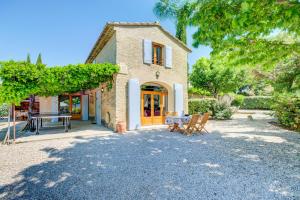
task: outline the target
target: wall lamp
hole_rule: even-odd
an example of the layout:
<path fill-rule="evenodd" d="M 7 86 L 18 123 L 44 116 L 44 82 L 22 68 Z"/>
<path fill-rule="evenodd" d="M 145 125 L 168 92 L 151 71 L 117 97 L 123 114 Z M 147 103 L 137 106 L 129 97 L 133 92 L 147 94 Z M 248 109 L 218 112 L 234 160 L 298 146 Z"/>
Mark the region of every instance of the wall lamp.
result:
<path fill-rule="evenodd" d="M 155 76 L 156 74 L 156 79 L 158 79 L 160 75 L 160 72 L 158 71 L 156 71 Z"/>

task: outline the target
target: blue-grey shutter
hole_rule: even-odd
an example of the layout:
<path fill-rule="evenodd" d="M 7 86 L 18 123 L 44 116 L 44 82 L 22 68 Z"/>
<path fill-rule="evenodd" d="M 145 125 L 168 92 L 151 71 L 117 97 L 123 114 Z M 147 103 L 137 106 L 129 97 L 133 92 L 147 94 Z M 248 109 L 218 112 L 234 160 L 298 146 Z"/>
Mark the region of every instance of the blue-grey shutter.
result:
<path fill-rule="evenodd" d="M 82 95 L 82 120 L 86 121 L 87 120 L 89 119 L 89 100 L 88 95 Z"/>
<path fill-rule="evenodd" d="M 168 46 L 165 46 L 165 67 L 168 68 L 172 68 L 172 47 Z"/>
<path fill-rule="evenodd" d="M 138 79 L 130 79 L 128 83 L 128 125 L 128 130 L 132 130 L 139 129 L 141 125 L 140 126 L 141 121 L 140 116 L 140 87 Z"/>
<path fill-rule="evenodd" d="M 183 93 L 183 86 L 184 85 L 180 84 L 175 83 L 174 86 L 174 97 L 175 103 L 175 107 L 174 109 L 176 113 L 177 111 L 179 116 L 183 116 L 184 114 L 183 104 L 184 100 Z"/>
<path fill-rule="evenodd" d="M 97 91 L 96 94 L 95 110 L 95 114 L 96 122 L 98 125 L 101 125 L 101 91 Z"/>
<path fill-rule="evenodd" d="M 147 64 L 151 64 L 152 62 L 152 41 L 147 39 L 144 39 L 143 42 L 144 58 L 144 63 Z"/>

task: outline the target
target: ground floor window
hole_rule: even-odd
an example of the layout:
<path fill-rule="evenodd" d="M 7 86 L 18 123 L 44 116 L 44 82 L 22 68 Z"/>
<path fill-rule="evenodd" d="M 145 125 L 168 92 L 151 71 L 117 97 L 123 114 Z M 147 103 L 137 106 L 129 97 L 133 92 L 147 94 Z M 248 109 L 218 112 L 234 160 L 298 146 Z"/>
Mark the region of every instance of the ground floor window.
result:
<path fill-rule="evenodd" d="M 72 115 L 72 119 L 80 119 L 81 117 L 82 108 L 81 95 L 60 95 L 59 98 L 59 112 L 62 113 L 69 113 Z"/>

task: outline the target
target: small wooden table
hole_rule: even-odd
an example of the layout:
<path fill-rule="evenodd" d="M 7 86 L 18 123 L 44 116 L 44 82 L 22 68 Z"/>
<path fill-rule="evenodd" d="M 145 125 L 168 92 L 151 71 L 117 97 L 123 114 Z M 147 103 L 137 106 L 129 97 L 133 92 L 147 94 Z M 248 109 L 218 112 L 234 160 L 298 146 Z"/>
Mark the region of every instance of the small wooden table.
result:
<path fill-rule="evenodd" d="M 40 114 L 32 116 L 32 119 L 35 124 L 36 133 L 38 136 L 39 132 L 39 127 L 43 127 L 43 119 L 57 119 L 61 118 L 63 121 L 63 125 L 65 128 L 65 132 L 68 132 L 69 129 L 71 129 L 71 121 L 70 123 L 71 115 L 69 114 Z"/>
<path fill-rule="evenodd" d="M 173 124 L 173 126 L 171 130 L 169 131 L 173 132 L 176 131 L 184 125 L 182 124 L 185 124 L 189 122 L 191 118 L 191 116 L 167 116 L 165 122 L 165 123 L 171 125 L 169 124 Z"/>

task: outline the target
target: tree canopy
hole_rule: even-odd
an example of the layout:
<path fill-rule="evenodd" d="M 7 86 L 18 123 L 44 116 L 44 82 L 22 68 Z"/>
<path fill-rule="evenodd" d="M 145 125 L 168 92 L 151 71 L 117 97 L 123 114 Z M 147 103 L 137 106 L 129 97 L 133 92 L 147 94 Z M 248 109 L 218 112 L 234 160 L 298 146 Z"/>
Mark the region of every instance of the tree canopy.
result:
<path fill-rule="evenodd" d="M 1 80 L 0 91 L 0 103 L 18 104 L 23 100 L 27 98 L 31 95 L 49 96 L 53 96 L 65 93 L 72 93 L 89 89 L 93 89 L 98 87 L 100 83 L 111 81 L 113 77 L 113 75 L 119 71 L 119 67 L 116 65 L 108 63 L 98 64 L 83 64 L 62 66 L 48 67 L 40 64 L 36 65 L 26 62 L 7 61 L 9 62 L 0 62 L 0 76 Z"/>
<path fill-rule="evenodd" d="M 300 2 L 297 0 L 238 0 L 234 1 L 214 0 L 199 0 L 194 3 L 195 7 L 191 20 L 191 24 L 199 28 L 194 35 L 194 45 L 197 46 L 200 44 L 211 45 L 214 49 L 222 48 L 223 44 L 227 42 L 234 43 L 239 43 L 241 39 L 247 40 L 249 43 L 257 41 L 255 39 L 265 36 L 269 36 L 276 30 L 282 30 L 292 34 L 300 35 L 300 31 L 299 27 L 300 21 Z"/>
<path fill-rule="evenodd" d="M 300 22 L 300 2 L 296 0 L 246 0 L 228 1 L 218 0 L 214 1 L 210 0 L 197 1 L 193 15 L 190 20 L 193 26 L 198 28 L 197 32 L 193 35 L 195 47 L 200 44 L 209 45 L 213 48 L 214 53 L 223 52 L 222 56 L 226 55 L 228 56 L 226 61 L 230 61 L 234 65 L 240 64 L 243 65 L 259 65 L 267 67 L 274 66 L 283 59 L 288 57 L 295 53 L 300 53 L 300 44 L 299 40 L 300 32 L 299 26 Z M 281 33 L 294 39 L 288 42 L 287 38 L 280 37 Z"/>
<path fill-rule="evenodd" d="M 191 4 L 187 1 L 180 2 L 177 0 L 159 0 L 155 5 L 153 10 L 156 16 L 157 16 L 161 19 L 169 18 L 171 19 L 175 19 L 176 29 L 176 38 L 177 38 L 186 44 L 187 42 L 187 34 L 186 30 L 188 25 L 189 25 L 189 21 L 188 21 L 191 14 L 192 9 Z"/>
<path fill-rule="evenodd" d="M 155 7 L 156 12 L 158 16 L 167 17 L 173 16 L 177 21 L 186 26 L 189 25 L 196 27 L 197 31 L 193 35 L 193 45 L 197 48 L 200 44 L 211 46 L 213 50 L 212 54 L 219 56 L 223 61 L 232 66 L 241 65 L 270 67 L 274 67 L 279 62 L 284 59 L 290 57 L 295 53 L 300 54 L 300 31 L 299 27 L 300 21 L 300 1 L 296 0 L 237 0 L 233 1 L 217 0 L 194 0 L 190 1 L 160 0 Z"/>
<path fill-rule="evenodd" d="M 205 58 L 200 58 L 194 66 L 191 74 L 190 79 L 192 86 L 209 91 L 216 98 L 221 92 L 226 93 L 230 92 L 234 92 L 242 86 L 245 82 L 245 70 L 239 70 L 224 66 L 220 65 L 216 65 L 212 60 Z"/>
<path fill-rule="evenodd" d="M 296 56 L 292 58 L 285 61 L 281 64 L 277 66 L 274 70 L 273 74 L 274 78 L 272 84 L 276 92 L 284 93 L 289 92 L 298 93 L 299 97 L 300 95 L 300 56 Z"/>

